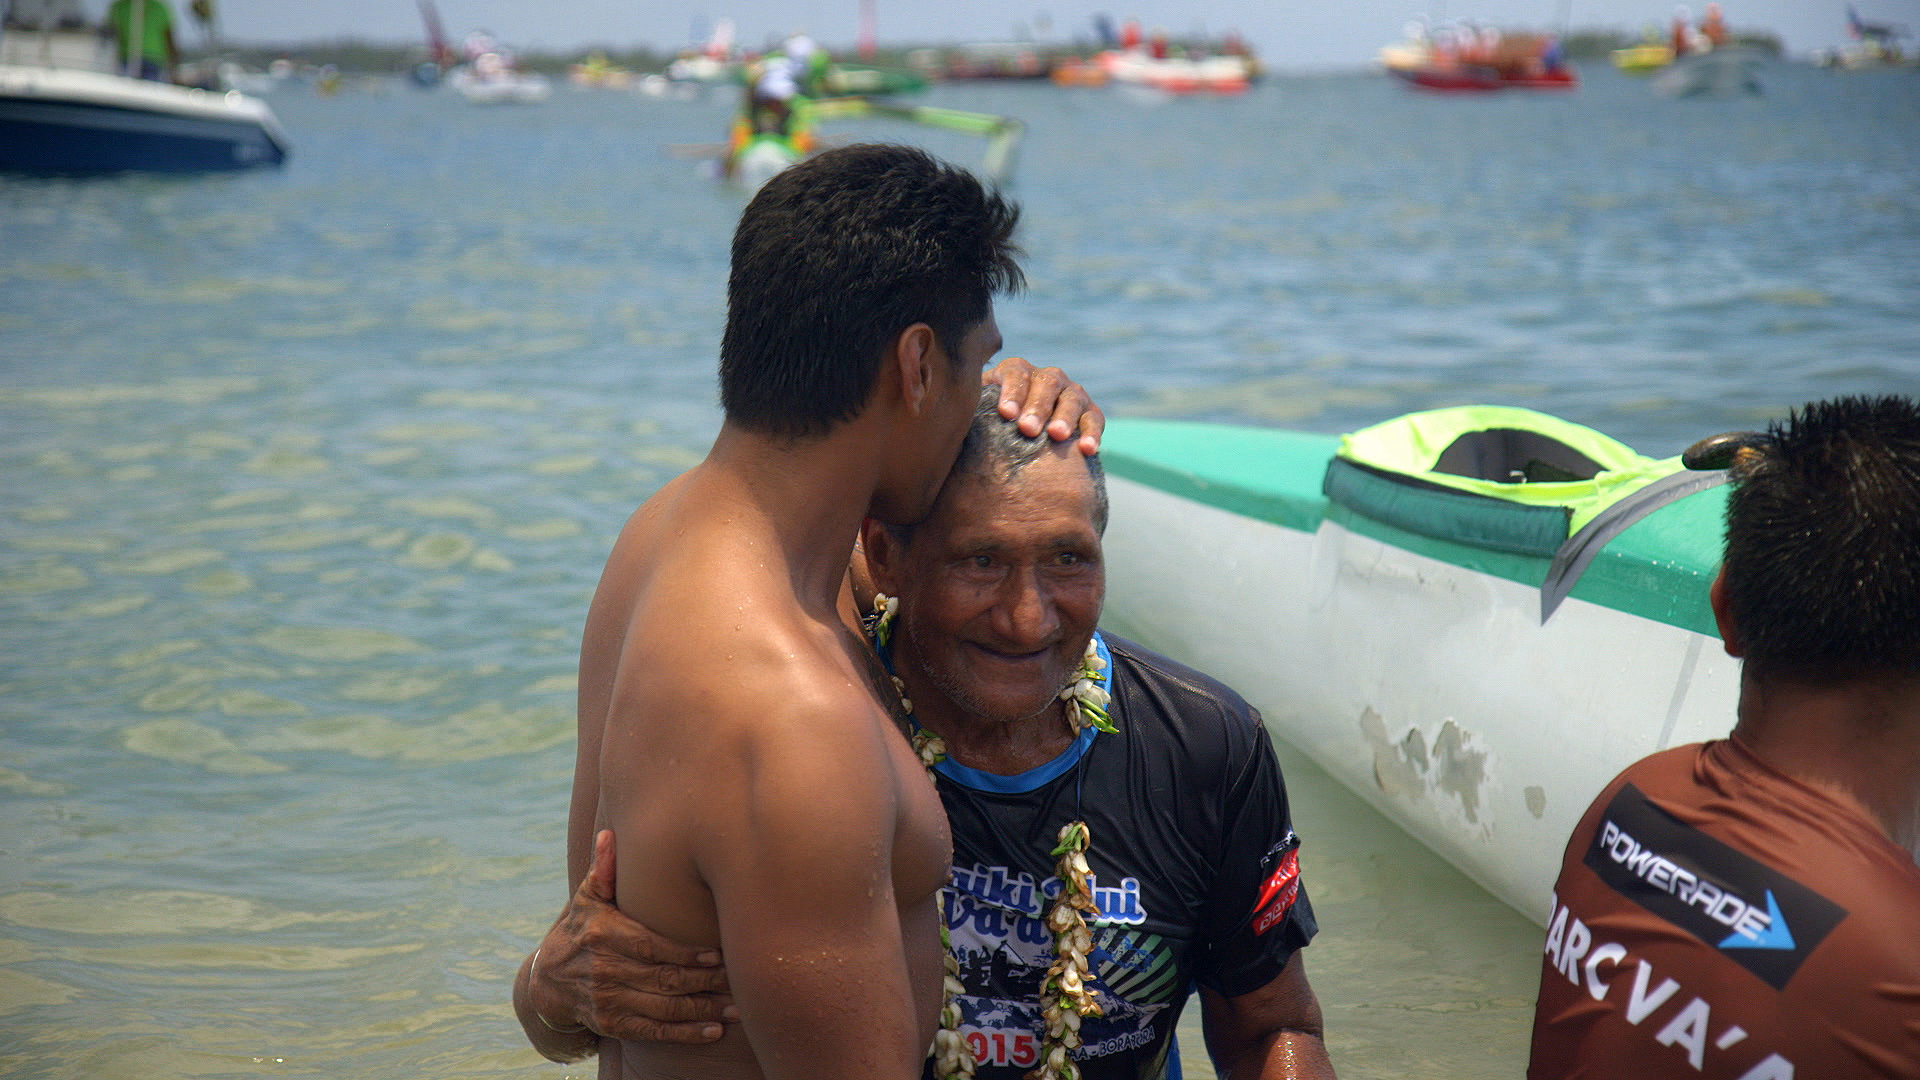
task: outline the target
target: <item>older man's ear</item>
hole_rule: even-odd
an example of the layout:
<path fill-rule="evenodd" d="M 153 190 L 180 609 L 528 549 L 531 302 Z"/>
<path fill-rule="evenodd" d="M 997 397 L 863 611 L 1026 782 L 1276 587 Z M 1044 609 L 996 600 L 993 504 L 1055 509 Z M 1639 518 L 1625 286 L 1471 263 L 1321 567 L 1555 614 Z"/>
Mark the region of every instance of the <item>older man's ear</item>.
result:
<path fill-rule="evenodd" d="M 900 546 L 884 525 L 872 518 L 864 520 L 850 569 L 850 575 L 853 579 L 856 599 L 863 611 L 870 610 L 874 591 L 898 596 L 902 566 Z M 865 593 L 861 592 L 863 575 L 865 580 Z"/>

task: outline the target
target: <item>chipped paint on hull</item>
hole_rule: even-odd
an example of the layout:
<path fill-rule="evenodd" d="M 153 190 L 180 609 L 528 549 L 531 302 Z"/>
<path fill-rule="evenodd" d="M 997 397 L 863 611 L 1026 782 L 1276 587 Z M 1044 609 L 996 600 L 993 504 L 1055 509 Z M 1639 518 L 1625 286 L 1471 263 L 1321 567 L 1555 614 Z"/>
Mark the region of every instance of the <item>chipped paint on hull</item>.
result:
<path fill-rule="evenodd" d="M 1481 815 L 1483 800 L 1490 796 L 1494 780 L 1488 751 L 1450 717 L 1444 720 L 1430 740 L 1420 727 L 1409 725 L 1401 736 L 1390 736 L 1381 715 L 1370 706 L 1361 711 L 1359 726 L 1372 751 L 1374 785 L 1387 797 L 1417 801 L 1430 796 L 1435 805 L 1460 816 L 1466 826 L 1488 828 Z"/>

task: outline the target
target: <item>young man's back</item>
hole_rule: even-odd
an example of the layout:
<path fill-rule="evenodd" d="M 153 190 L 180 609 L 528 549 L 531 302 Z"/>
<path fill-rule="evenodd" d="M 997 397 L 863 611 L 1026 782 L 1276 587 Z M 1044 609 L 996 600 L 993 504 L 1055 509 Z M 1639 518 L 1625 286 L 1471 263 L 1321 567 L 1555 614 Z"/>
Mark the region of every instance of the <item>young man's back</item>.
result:
<path fill-rule="evenodd" d="M 971 178 L 908 148 L 866 146 L 833 151 L 774 178 L 748 206 L 734 240 L 721 378 L 726 421 L 706 460 L 655 494 L 628 522 L 606 566 L 584 632 L 580 681 L 580 744 L 569 830 L 569 870 L 577 887 L 596 828 L 614 830 L 617 904 L 683 944 L 723 946 L 742 1024 L 715 1045 L 695 1049 L 634 1042 L 603 1049 L 602 1076 L 906 1078 L 918 1074 L 937 1018 L 942 973 L 936 896 L 949 868 L 950 844 L 940 803 L 900 729 L 888 680 L 836 608 L 852 542 L 864 516 L 906 525 L 927 514 L 971 421 L 983 366 L 1000 345 L 990 297 L 1020 280 L 1009 239 L 1017 213 Z"/>
<path fill-rule="evenodd" d="M 945 879 L 950 845 L 940 801 L 879 698 L 865 647 L 829 612 L 804 610 L 781 568 L 763 555 L 772 542 L 763 532 L 706 512 L 717 485 L 685 477 L 638 512 L 616 546 L 590 616 L 581 673 L 584 753 L 586 716 L 607 717 L 598 754 L 601 817 L 624 841 L 618 854 L 620 906 L 684 944 L 719 945 L 725 916 L 728 954 L 760 961 L 731 975 L 744 1007 L 755 998 L 755 978 L 787 984 L 764 988 L 782 1011 L 745 1017 L 765 1046 L 799 1054 L 811 1043 L 847 1038 L 869 1041 L 876 1057 L 924 1054 L 937 1013 L 941 978 L 936 896 Z M 620 1048 L 626 1076 L 760 1075 L 742 1026 L 703 1048 L 632 1042 Z M 887 1020 L 905 997 L 912 1027 Z"/>

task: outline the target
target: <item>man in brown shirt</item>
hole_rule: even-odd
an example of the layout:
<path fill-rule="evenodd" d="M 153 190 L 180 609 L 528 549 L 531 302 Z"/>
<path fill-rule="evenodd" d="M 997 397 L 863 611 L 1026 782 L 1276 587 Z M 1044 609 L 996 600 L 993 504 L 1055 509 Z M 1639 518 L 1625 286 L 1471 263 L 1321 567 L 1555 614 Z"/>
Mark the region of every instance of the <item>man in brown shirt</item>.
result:
<path fill-rule="evenodd" d="M 1810 404 L 1764 434 L 1720 439 L 1703 464 L 1732 466 L 1725 561 L 1710 596 L 1727 652 L 1744 660 L 1737 725 L 1729 739 L 1663 750 L 1629 768 L 1595 800 L 1571 838 L 1553 896 L 1533 1037 L 1529 1079 L 1698 1077 L 1750 1080 L 1920 1079 L 1920 705 L 1920 403 L 1887 396 Z"/>

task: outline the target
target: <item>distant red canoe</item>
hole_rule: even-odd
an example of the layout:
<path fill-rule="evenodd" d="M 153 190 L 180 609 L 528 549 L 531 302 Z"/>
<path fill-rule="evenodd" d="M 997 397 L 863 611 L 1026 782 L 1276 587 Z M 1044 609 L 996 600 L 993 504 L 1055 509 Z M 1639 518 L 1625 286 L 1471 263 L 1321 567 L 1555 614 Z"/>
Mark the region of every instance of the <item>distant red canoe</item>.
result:
<path fill-rule="evenodd" d="M 1534 73 L 1510 73 L 1506 78 L 1506 88 L 1545 90 L 1571 90 L 1577 86 L 1577 78 L 1572 67 L 1563 67 Z"/>
<path fill-rule="evenodd" d="M 1572 67 L 1564 67 L 1534 71 L 1516 68 L 1504 69 L 1481 65 L 1451 65 L 1414 68 L 1393 68 L 1392 72 L 1414 87 L 1435 93 L 1480 93 L 1511 89 L 1548 90 L 1572 90 L 1578 83 Z"/>

